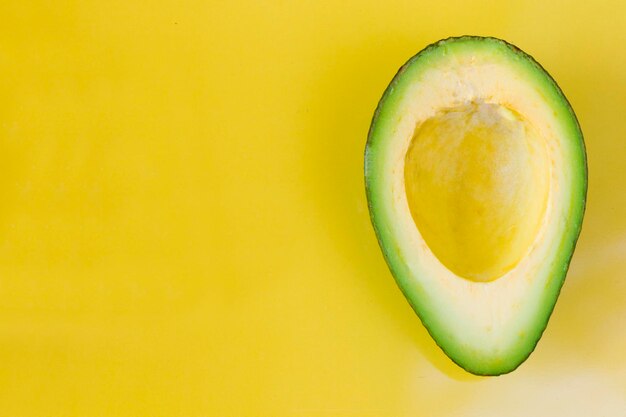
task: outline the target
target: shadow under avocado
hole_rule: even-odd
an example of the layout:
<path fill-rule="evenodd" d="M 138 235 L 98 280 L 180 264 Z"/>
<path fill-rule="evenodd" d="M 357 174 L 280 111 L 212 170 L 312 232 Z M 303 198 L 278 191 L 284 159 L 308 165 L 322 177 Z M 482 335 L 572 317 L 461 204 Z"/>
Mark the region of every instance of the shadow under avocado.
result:
<path fill-rule="evenodd" d="M 387 39 L 379 37 L 371 40 L 365 39 L 357 45 L 336 44 L 321 61 L 309 90 L 313 92 L 307 101 L 316 105 L 306 108 L 306 127 L 316 139 L 309 144 L 305 169 L 314 171 L 315 183 L 309 185 L 317 195 L 327 197 L 323 200 L 313 201 L 319 214 L 333 232 L 335 249 L 349 260 L 362 280 L 362 285 L 366 286 L 388 316 L 389 326 L 409 338 L 428 361 L 451 378 L 462 381 L 473 381 L 481 379 L 466 372 L 453 363 L 440 349 L 431 338 L 395 284 L 385 263 L 370 222 L 365 193 L 363 171 L 363 156 L 370 122 L 378 101 L 397 70 L 405 61 L 429 43 L 432 39 Z"/>

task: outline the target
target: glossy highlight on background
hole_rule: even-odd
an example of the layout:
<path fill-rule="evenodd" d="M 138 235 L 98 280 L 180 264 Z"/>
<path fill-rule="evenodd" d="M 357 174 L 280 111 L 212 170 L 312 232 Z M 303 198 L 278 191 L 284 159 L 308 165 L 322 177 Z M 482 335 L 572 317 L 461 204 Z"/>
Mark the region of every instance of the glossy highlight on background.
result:
<path fill-rule="evenodd" d="M 0 57 L 0 416 L 241 416 L 426 416 L 431 417 L 626 416 L 626 195 L 623 179 L 626 175 L 626 50 L 624 2 L 456 1 L 271 2 L 265 1 L 3 1 Z M 533 356 L 514 373 L 496 378 L 475 377 L 459 369 L 435 346 L 393 281 L 380 252 L 368 216 L 363 183 L 363 150 L 373 110 L 389 81 L 406 59 L 437 39 L 466 34 L 502 37 L 535 57 L 557 81 L 577 113 L 586 141 L 589 166 L 588 204 L 582 234 L 553 317 Z"/>

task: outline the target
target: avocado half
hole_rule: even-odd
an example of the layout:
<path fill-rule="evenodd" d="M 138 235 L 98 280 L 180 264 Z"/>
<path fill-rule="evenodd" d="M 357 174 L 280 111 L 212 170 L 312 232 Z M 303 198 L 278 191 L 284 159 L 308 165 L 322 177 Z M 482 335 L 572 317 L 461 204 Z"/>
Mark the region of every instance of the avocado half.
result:
<path fill-rule="evenodd" d="M 555 81 L 533 58 L 505 41 L 489 37 L 467 36 L 442 40 L 425 48 L 402 66 L 384 93 L 375 112 L 368 136 L 365 154 L 365 182 L 370 215 L 382 251 L 396 282 L 437 344 L 459 366 L 476 375 L 498 375 L 513 371 L 529 356 L 540 339 L 558 298 L 581 228 L 586 199 L 587 171 L 583 136 L 573 110 Z"/>

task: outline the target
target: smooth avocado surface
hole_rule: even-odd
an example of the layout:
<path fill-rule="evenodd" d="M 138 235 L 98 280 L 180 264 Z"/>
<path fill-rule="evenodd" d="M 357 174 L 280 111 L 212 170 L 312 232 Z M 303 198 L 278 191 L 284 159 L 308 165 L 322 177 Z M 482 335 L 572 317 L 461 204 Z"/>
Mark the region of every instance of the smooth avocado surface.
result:
<path fill-rule="evenodd" d="M 534 349 L 543 332 L 558 298 L 581 228 L 586 199 L 587 171 L 583 136 L 573 110 L 555 81 L 531 56 L 500 39 L 466 36 L 442 40 L 425 48 L 403 65 L 384 93 L 371 124 L 365 154 L 365 180 L 370 215 L 382 252 L 398 285 L 435 341 L 452 360 L 469 372 L 480 375 L 499 375 L 516 369 Z"/>

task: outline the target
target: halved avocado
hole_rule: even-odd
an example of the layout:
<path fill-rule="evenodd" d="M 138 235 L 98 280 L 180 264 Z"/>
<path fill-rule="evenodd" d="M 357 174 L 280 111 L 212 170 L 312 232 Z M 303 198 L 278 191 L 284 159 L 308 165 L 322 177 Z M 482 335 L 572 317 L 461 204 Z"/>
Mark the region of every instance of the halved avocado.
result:
<path fill-rule="evenodd" d="M 555 81 L 533 58 L 510 44 L 495 38 L 465 36 L 442 40 L 425 48 L 403 65 L 381 98 L 372 121 L 365 152 L 365 181 L 370 215 L 384 257 L 398 285 L 435 341 L 454 362 L 475 375 L 500 375 L 514 370 L 531 354 L 543 332 L 558 298 L 581 228 L 586 199 L 587 173 L 583 136 L 573 110 Z"/>

